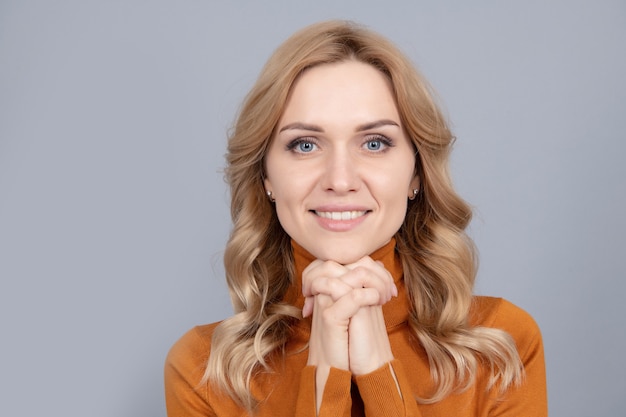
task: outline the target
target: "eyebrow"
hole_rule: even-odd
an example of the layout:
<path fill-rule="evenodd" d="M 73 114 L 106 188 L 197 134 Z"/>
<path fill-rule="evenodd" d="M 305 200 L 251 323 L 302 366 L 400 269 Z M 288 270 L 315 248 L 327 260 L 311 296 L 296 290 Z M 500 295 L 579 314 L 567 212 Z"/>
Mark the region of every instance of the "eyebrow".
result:
<path fill-rule="evenodd" d="M 320 126 L 298 122 L 294 122 L 286 125 L 281 128 L 279 132 L 282 132 L 288 130 L 304 130 L 316 132 L 325 132 Z M 357 126 L 356 131 L 359 132 L 365 131 L 385 126 L 395 126 L 399 127 L 398 123 L 392 120 L 386 119 L 376 121 L 367 123 Z"/>

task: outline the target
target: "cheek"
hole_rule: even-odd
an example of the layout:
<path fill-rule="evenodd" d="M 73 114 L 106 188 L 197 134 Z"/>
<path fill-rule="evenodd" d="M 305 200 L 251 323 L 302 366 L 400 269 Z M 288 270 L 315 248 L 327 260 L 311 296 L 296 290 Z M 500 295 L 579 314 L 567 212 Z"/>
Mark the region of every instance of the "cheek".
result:
<path fill-rule="evenodd" d="M 303 223 L 305 219 L 306 214 L 301 213 L 298 209 L 299 206 L 297 202 L 288 198 L 290 197 L 281 198 L 281 201 L 277 200 L 275 204 L 276 215 L 277 215 L 279 224 L 287 235 L 299 242 L 303 241 L 305 235 Z"/>
<path fill-rule="evenodd" d="M 282 177 L 281 180 L 274 183 L 274 196 L 276 200 L 274 203 L 277 215 L 280 222 L 284 229 L 286 229 L 295 221 L 302 206 L 303 197 L 302 192 L 302 187 L 298 186 L 297 181 L 286 181 L 285 179 L 290 177 Z"/>
<path fill-rule="evenodd" d="M 308 196 L 319 182 L 319 175 L 320 169 L 317 165 L 310 163 L 307 164 L 303 163 L 296 164 L 292 163 L 275 164 L 268 172 L 275 196 L 280 197 L 285 202 L 290 202 L 290 204 L 301 202 Z"/>
<path fill-rule="evenodd" d="M 282 172 L 274 175 L 274 181 L 271 181 L 273 187 L 273 191 L 278 203 L 282 203 L 282 205 L 291 205 L 302 199 L 307 182 L 295 175 L 288 172 Z"/>
<path fill-rule="evenodd" d="M 405 187 L 399 187 L 395 186 L 393 190 L 394 190 L 393 194 L 389 194 L 388 198 L 387 203 L 389 207 L 389 211 L 397 218 L 404 218 L 406 212 L 408 199 L 406 189 Z"/>
<path fill-rule="evenodd" d="M 376 186 L 381 196 L 383 196 L 386 201 L 398 204 L 408 199 L 410 186 L 414 176 L 412 170 L 405 169 L 400 171 L 397 168 L 397 166 L 411 166 L 409 162 L 401 161 L 396 167 L 392 166 L 387 167 L 387 169 L 382 171 L 388 173 L 388 175 L 377 175 L 375 178 Z"/>

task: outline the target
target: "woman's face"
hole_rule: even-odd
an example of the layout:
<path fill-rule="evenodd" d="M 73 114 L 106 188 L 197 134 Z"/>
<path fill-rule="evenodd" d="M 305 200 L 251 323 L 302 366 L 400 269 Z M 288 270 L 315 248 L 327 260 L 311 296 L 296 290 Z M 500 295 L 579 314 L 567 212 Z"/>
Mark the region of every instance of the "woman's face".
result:
<path fill-rule="evenodd" d="M 305 71 L 295 83 L 266 158 L 266 190 L 272 192 L 279 220 L 288 235 L 317 258 L 347 264 L 355 261 L 386 244 L 400 227 L 405 217 L 408 197 L 413 196 L 413 189 L 418 187 L 418 180 L 414 174 L 415 159 L 414 150 L 401 124 L 389 81 L 383 74 L 370 65 L 355 61 L 345 61 L 340 63 L 319 65 Z"/>

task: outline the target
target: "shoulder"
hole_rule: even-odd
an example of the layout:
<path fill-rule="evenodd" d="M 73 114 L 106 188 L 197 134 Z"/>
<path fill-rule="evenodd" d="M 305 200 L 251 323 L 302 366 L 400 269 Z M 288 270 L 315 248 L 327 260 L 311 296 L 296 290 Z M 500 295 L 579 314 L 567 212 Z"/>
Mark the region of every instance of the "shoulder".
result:
<path fill-rule="evenodd" d="M 165 361 L 164 376 L 165 400 L 168 415 L 186 416 L 214 415 L 209 400 L 208 384 L 200 384 L 204 374 L 209 355 L 212 336 L 219 323 L 197 326 L 186 332 L 171 348 Z"/>
<path fill-rule="evenodd" d="M 209 356 L 211 341 L 215 329 L 220 323 L 220 322 L 210 324 L 197 326 L 192 328 L 176 341 L 170 349 L 166 359 L 166 368 L 173 368 L 177 373 L 190 375 L 191 374 L 202 375 Z"/>
<path fill-rule="evenodd" d="M 530 314 L 508 301 L 500 298 L 484 297 L 474 297 L 471 317 L 475 326 L 501 330 L 510 336 L 514 341 L 523 369 L 523 382 L 514 388 L 511 385 L 507 391 L 507 397 L 497 398 L 493 405 L 492 411 L 494 415 L 518 415 L 547 416 L 546 375 L 544 350 L 541 333 L 537 324 Z"/>
<path fill-rule="evenodd" d="M 480 296 L 475 296 L 473 300 L 472 310 L 470 316 L 471 324 L 475 326 L 481 326 L 500 329 L 506 332 L 515 340 L 518 350 L 522 354 L 526 351 L 541 348 L 542 342 L 541 333 L 539 327 L 531 315 L 523 309 L 504 299 L 500 298 Z"/>
<path fill-rule="evenodd" d="M 538 326 L 530 314 L 521 308 L 510 302 L 502 298 L 482 296 L 474 296 L 470 316 L 471 323 L 476 326 L 497 327 L 521 327 L 528 331 L 538 331 Z"/>

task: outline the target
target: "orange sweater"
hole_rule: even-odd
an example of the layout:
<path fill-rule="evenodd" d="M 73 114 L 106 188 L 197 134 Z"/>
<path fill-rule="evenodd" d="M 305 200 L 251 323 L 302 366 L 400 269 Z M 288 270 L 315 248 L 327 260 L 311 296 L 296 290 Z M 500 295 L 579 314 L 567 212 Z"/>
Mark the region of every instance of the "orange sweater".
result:
<path fill-rule="evenodd" d="M 475 297 L 471 318 L 472 324 L 503 329 L 513 336 L 525 368 L 526 376 L 522 386 L 510 389 L 503 395 L 486 388 L 488 372 L 478 372 L 476 383 L 469 389 L 433 404 L 417 404 L 415 396 L 426 398 L 434 388 L 426 353 L 412 336 L 407 324 L 408 302 L 402 279 L 402 266 L 394 252 L 394 240 L 371 255 L 373 259 L 381 260 L 394 277 L 400 294 L 382 307 L 392 349 L 395 359 L 390 363 L 396 375 L 402 395 L 398 394 L 397 385 L 388 366 L 384 366 L 370 374 L 354 377 L 347 371 L 332 368 L 325 387 L 319 417 L 355 416 L 476 417 L 510 416 L 539 417 L 547 416 L 546 380 L 542 341 L 538 327 L 528 314 L 505 300 L 486 297 Z M 208 384 L 198 387 L 209 355 L 213 330 L 219 323 L 194 327 L 174 345 L 168 355 L 165 368 L 165 387 L 167 411 L 169 417 L 246 416 L 245 412 L 229 398 L 214 389 Z M 315 417 L 316 413 L 315 392 L 315 368 L 307 365 L 308 352 L 305 348 L 310 334 L 310 318 L 302 320 L 295 326 L 293 335 L 286 346 L 286 354 L 282 362 L 273 364 L 273 373 L 258 373 L 251 381 L 252 394 L 261 401 L 255 416 Z M 294 242 L 294 254 L 297 277 L 314 258 Z M 287 293 L 285 300 L 301 309 L 304 301 L 298 281 Z"/>

